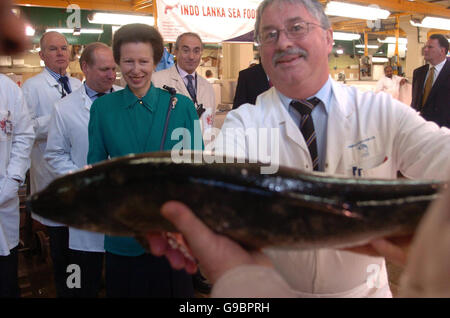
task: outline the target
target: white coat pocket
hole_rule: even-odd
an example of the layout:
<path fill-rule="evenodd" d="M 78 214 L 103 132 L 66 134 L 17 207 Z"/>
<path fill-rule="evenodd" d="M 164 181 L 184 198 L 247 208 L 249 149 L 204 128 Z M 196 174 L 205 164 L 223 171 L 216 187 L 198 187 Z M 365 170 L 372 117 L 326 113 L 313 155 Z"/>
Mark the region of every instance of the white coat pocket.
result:
<path fill-rule="evenodd" d="M 363 165 L 363 176 L 369 178 L 392 178 L 391 171 L 391 162 L 385 154 L 377 156 L 367 159 L 372 159 Z"/>

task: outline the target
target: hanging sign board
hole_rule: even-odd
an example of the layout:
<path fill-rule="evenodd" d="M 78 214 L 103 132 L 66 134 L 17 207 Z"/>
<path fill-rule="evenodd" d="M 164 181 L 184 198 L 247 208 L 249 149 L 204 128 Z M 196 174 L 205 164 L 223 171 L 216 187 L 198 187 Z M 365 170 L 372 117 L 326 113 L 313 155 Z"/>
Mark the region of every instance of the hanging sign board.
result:
<path fill-rule="evenodd" d="M 201 37 L 203 42 L 214 43 L 237 37 L 253 30 L 256 17 L 256 11 L 261 0 L 161 0 L 157 0 L 157 25 L 160 32 L 166 42 L 174 42 L 179 34 L 186 32 L 195 32 Z"/>

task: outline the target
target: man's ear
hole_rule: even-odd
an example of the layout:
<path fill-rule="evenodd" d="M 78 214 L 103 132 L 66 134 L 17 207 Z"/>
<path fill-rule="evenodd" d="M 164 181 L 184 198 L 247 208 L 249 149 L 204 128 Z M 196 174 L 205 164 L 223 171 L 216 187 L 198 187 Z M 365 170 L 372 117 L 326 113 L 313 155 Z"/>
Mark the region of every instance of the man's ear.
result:
<path fill-rule="evenodd" d="M 88 65 L 87 65 L 86 61 L 83 61 L 80 66 L 81 66 L 81 69 L 84 74 L 86 74 L 86 70 Z"/>
<path fill-rule="evenodd" d="M 332 28 L 328 28 L 330 29 L 326 29 L 325 31 L 328 50 L 328 54 L 330 54 L 332 51 L 334 39 L 333 41 L 333 32 Z"/>

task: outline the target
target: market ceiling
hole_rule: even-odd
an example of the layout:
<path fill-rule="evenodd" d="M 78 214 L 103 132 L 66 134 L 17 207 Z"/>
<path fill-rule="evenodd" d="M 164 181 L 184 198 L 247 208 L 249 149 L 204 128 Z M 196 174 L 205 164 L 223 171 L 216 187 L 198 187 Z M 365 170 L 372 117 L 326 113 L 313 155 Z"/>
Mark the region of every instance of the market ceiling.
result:
<path fill-rule="evenodd" d="M 130 12 L 153 13 L 153 0 L 87 0 L 16 0 L 15 2 L 20 5 L 44 6 L 49 7 L 58 7 L 63 8 L 70 4 L 77 4 L 81 9 L 92 10 L 102 10 Z M 359 4 L 376 4 L 381 8 L 400 13 L 413 14 L 434 15 L 436 16 L 450 18 L 449 1 L 429 0 L 360 0 L 345 1 L 344 2 Z M 321 3 L 326 3 L 329 1 L 324 0 L 320 0 Z"/>
<path fill-rule="evenodd" d="M 395 20 L 395 16 L 409 15 L 421 18 L 426 15 L 446 18 L 450 18 L 450 0 L 353 0 L 349 1 L 343 0 L 339 1 L 364 5 L 376 5 L 391 12 L 391 16 L 384 21 L 383 33 L 390 34 L 396 29 Z M 147 15 L 154 15 L 153 0 L 57 0 L 15 0 L 16 4 L 21 5 L 61 8 L 65 8 L 70 4 L 76 4 L 82 9 L 86 10 L 113 11 L 127 13 L 139 13 Z M 335 17 L 330 17 L 334 30 L 360 32 L 379 33 L 379 30 L 370 30 L 367 26 L 367 21 L 349 18 Z M 325 5 L 329 0 L 318 0 Z"/>

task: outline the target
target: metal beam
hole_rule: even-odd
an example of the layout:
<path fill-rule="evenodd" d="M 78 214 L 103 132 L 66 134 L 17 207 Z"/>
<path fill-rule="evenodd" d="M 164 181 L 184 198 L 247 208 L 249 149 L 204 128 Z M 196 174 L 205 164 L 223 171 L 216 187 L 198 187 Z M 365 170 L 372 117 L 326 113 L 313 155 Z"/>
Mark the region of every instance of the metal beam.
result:
<path fill-rule="evenodd" d="M 396 12 L 406 12 L 412 14 L 421 14 L 429 16 L 435 16 L 447 18 L 450 18 L 450 9 L 447 9 L 445 6 L 428 2 L 417 0 L 412 2 L 407 0 L 356 0 L 346 1 L 342 1 L 345 2 L 359 4 L 377 4 L 380 8 Z"/>
<path fill-rule="evenodd" d="M 81 9 L 88 10 L 113 11 L 131 13 L 153 14 L 153 9 L 151 4 L 147 4 L 146 6 L 136 6 L 136 4 L 141 4 L 137 1 L 108 0 L 39 0 L 15 0 L 15 5 L 30 6 L 48 7 L 59 8 L 67 8 L 67 6 L 71 4 L 78 5 Z"/>

